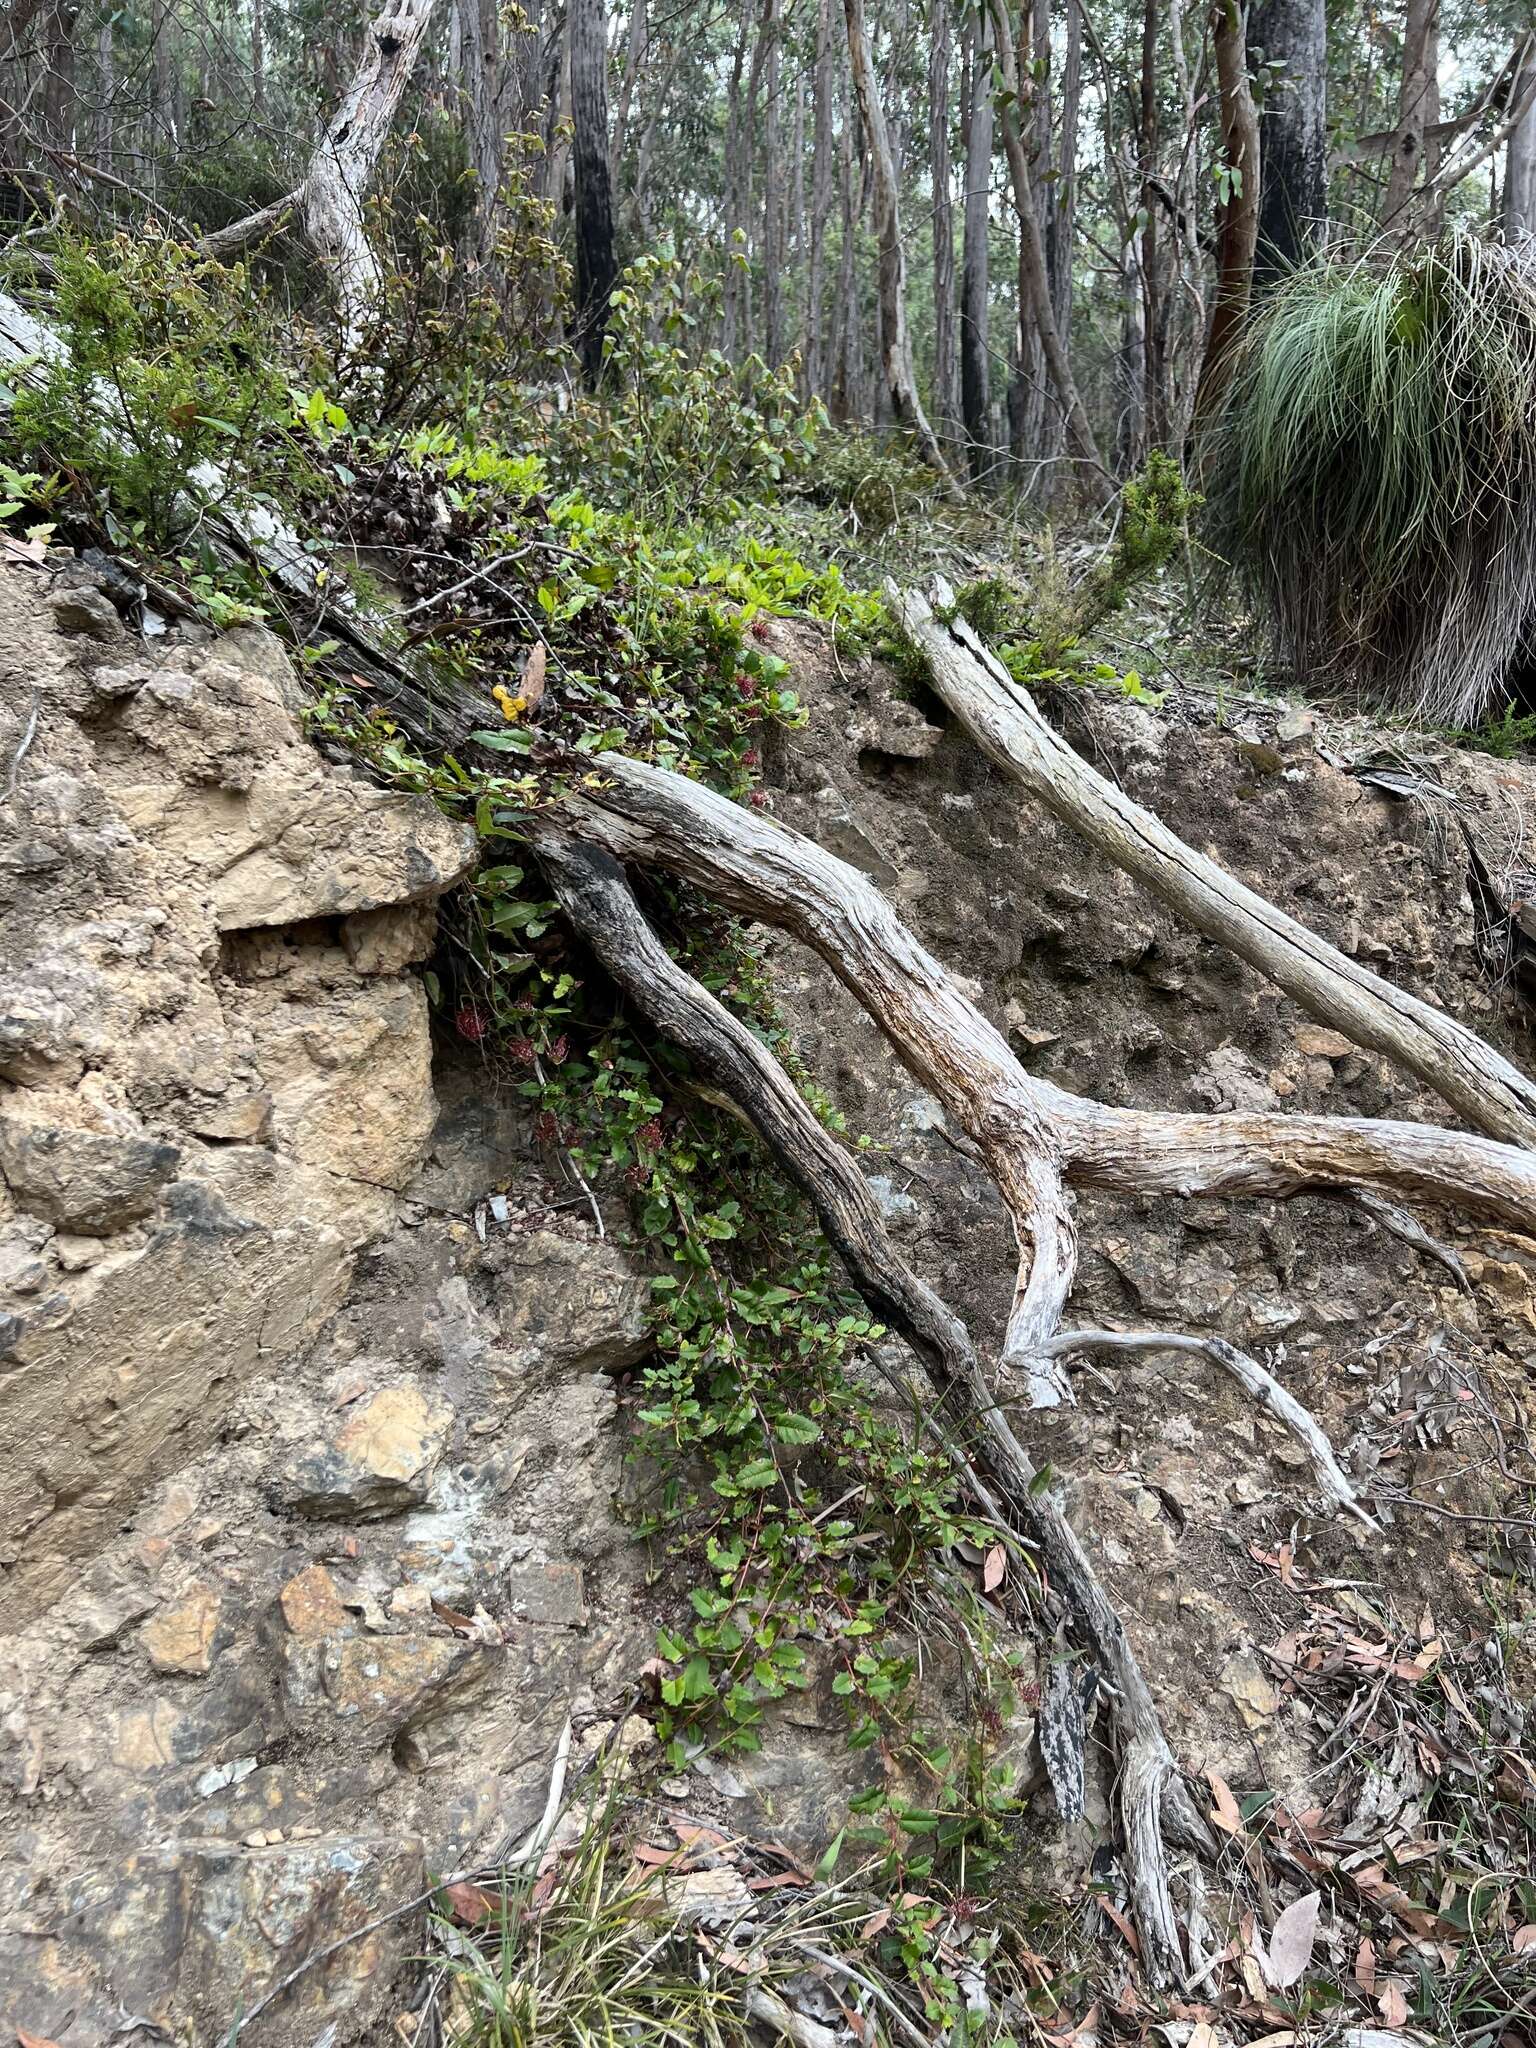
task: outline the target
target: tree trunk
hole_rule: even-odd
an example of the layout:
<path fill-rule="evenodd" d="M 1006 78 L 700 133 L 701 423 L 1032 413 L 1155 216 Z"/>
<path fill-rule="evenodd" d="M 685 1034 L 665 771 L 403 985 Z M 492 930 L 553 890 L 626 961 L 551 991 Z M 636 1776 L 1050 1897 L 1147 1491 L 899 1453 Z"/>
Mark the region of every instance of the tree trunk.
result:
<path fill-rule="evenodd" d="M 926 415 L 917 388 L 906 313 L 905 254 L 901 234 L 896 174 L 865 21 L 863 0 L 843 0 L 850 61 L 870 163 L 875 224 L 879 251 L 879 286 L 882 370 L 885 388 L 896 420 L 912 430 L 923 459 L 939 473 L 951 495 L 959 493 Z"/>
<path fill-rule="evenodd" d="M 1397 126 L 1380 226 L 1407 231 L 1410 198 L 1424 160 L 1426 123 L 1432 118 L 1431 107 L 1438 102 L 1438 84 L 1433 69 L 1438 50 L 1438 0 L 1407 0 L 1407 8 Z"/>
<path fill-rule="evenodd" d="M 992 58 L 983 20 L 972 32 L 972 59 L 966 84 L 965 185 L 960 321 L 961 407 L 973 480 L 981 481 L 990 473 L 995 458 L 990 443 L 989 248 L 989 202 L 994 140 L 994 105 L 991 76 Z"/>
<path fill-rule="evenodd" d="M 1247 316 L 1252 284 L 1259 217 L 1259 130 L 1247 72 L 1245 42 L 1239 0 L 1213 0 L 1211 19 L 1219 86 L 1225 184 L 1217 215 L 1217 282 L 1209 333 L 1195 404 L 1197 426 L 1213 417 L 1229 379 L 1234 351 Z"/>
<path fill-rule="evenodd" d="M 266 100 L 265 0 L 251 0 L 250 31 L 252 105 L 258 114 L 264 113 Z"/>
<path fill-rule="evenodd" d="M 609 155 L 606 24 L 603 0 L 571 0 L 569 19 L 573 131 L 572 144 L 575 175 L 576 255 L 574 338 L 588 387 L 595 388 L 600 378 L 609 302 L 617 275 Z"/>
<path fill-rule="evenodd" d="M 1262 55 L 1266 64 L 1284 67 L 1266 91 L 1260 126 L 1262 172 L 1256 276 L 1261 283 L 1272 281 L 1300 262 L 1323 240 L 1328 215 L 1328 172 L 1326 118 L 1327 0 L 1264 0 L 1249 22 L 1249 49 Z"/>
<path fill-rule="evenodd" d="M 637 83 L 646 58 L 648 45 L 648 23 L 647 0 L 632 0 L 626 40 L 624 68 L 613 121 L 611 145 L 611 177 L 615 190 L 621 186 L 623 162 Z"/>
<path fill-rule="evenodd" d="M 471 252 L 482 261 L 490 257 L 496 241 L 498 203 L 502 180 L 504 139 L 507 126 L 502 103 L 504 79 L 500 45 L 500 24 L 498 0 L 456 0 L 461 80 L 469 161 L 476 180 L 474 221 L 470 237 Z"/>
<path fill-rule="evenodd" d="M 722 299 L 722 352 L 734 361 L 739 349 L 745 288 L 744 268 L 736 242 L 742 230 L 745 207 L 742 188 L 747 176 L 744 160 L 742 92 L 748 31 L 748 15 L 742 11 L 726 98 L 724 187 L 725 269 Z"/>
<path fill-rule="evenodd" d="M 784 261 L 784 204 L 780 105 L 779 100 L 782 70 L 780 0 L 765 0 L 762 31 L 766 46 L 763 64 L 765 98 L 763 122 L 763 207 L 764 355 L 770 368 L 778 369 L 785 353 L 783 307 Z"/>
<path fill-rule="evenodd" d="M 1144 377 L 1145 383 L 1142 411 L 1146 447 L 1157 448 L 1166 445 L 1168 426 L 1164 364 L 1164 324 L 1159 233 L 1159 201 L 1153 185 L 1159 173 L 1159 120 L 1156 67 L 1160 10 L 1159 0 L 1143 0 L 1139 116 L 1139 203 L 1144 219 L 1140 235 L 1138 271 L 1143 294 Z"/>
<path fill-rule="evenodd" d="M 1064 342 L 1054 319 L 1042 237 L 1035 205 L 1033 183 L 1015 109 L 1025 100 L 1022 75 L 1014 48 L 1006 0 L 992 0 L 993 26 L 1004 75 L 1015 88 L 1016 100 L 1004 113 L 1002 127 L 1019 222 L 1019 298 L 1022 318 L 1026 315 L 1035 325 L 1057 397 L 1066 419 L 1068 440 L 1079 460 L 1089 492 L 1101 504 L 1113 496 L 1113 484 L 1100 460 L 1093 430 L 1072 373 Z"/>
<path fill-rule="evenodd" d="M 1530 103 L 1508 138 L 1502 214 L 1503 237 L 1512 244 L 1525 234 L 1536 233 L 1536 37 L 1532 38 L 1511 89 L 1516 101 L 1529 94 Z"/>
<path fill-rule="evenodd" d="M 365 231 L 365 201 L 378 158 L 411 75 L 432 12 L 433 0 L 397 0 L 396 11 L 382 13 L 369 28 L 358 69 L 330 120 L 298 189 L 257 213 L 201 239 L 202 252 L 223 259 L 278 226 L 295 208 L 301 212 L 308 238 L 329 269 L 341 305 L 344 354 L 357 355 L 378 308 L 383 286 L 383 272 Z"/>
<path fill-rule="evenodd" d="M 55 0 L 44 22 L 42 55 L 44 71 L 40 113 L 42 131 L 46 139 L 65 150 L 74 148 L 76 113 L 76 32 L 81 0 Z"/>
<path fill-rule="evenodd" d="M 956 346 L 954 236 L 950 139 L 950 78 L 953 47 L 948 0 L 933 0 L 928 71 L 930 170 L 933 200 L 932 225 L 933 249 L 934 341 L 933 408 L 938 432 L 952 435 L 961 417 Z"/>
<path fill-rule="evenodd" d="M 858 291 L 857 232 L 859 213 L 855 189 L 854 114 L 845 47 L 840 68 L 843 111 L 839 139 L 840 254 L 839 258 L 837 347 L 830 381 L 836 396 L 836 415 L 843 423 L 860 418 L 861 396 L 858 369 L 860 352 L 861 314 Z"/>
<path fill-rule="evenodd" d="M 810 209 L 804 382 L 808 396 L 825 399 L 829 387 L 827 338 L 824 332 L 826 231 L 832 205 L 834 71 L 831 26 L 831 0 L 818 0 L 814 71 L 814 126 L 812 183 Z"/>

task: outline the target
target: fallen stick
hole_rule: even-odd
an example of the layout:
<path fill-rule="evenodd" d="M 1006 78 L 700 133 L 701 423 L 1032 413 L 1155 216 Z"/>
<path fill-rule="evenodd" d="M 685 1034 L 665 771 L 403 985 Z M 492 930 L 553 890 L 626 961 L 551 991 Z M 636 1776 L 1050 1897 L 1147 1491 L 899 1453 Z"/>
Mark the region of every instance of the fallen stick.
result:
<path fill-rule="evenodd" d="M 937 609 L 921 594 L 887 583 L 887 595 L 900 622 L 929 663 L 934 689 L 985 754 L 1045 807 L 1202 932 L 1233 951 L 1320 1021 L 1399 1064 L 1456 1109 L 1474 1128 L 1511 1143 L 1536 1148 L 1536 1084 L 1468 1028 L 1345 956 L 1192 847 L 1083 761 L 1049 725 L 1030 696 L 953 610 L 953 591 L 936 578 Z"/>

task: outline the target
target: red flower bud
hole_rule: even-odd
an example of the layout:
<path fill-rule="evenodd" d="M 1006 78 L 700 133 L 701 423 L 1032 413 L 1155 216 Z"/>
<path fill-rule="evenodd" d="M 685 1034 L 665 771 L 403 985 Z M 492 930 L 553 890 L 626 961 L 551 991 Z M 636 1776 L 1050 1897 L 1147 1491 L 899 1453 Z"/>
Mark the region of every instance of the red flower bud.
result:
<path fill-rule="evenodd" d="M 459 1036 L 472 1043 L 478 1043 L 486 1037 L 489 1029 L 489 1020 L 475 1003 L 466 1003 L 455 1013 L 454 1026 Z"/>

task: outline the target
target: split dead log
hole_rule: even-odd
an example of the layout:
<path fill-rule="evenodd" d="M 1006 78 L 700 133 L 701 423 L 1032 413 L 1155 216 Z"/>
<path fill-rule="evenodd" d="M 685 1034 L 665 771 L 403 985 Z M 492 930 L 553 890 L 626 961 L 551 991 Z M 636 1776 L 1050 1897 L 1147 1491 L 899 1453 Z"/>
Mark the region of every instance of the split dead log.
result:
<path fill-rule="evenodd" d="M 1476 1129 L 1520 1146 L 1536 1147 L 1536 1084 L 1469 1029 L 1345 956 L 1189 845 L 1085 763 L 1048 724 L 1029 695 L 953 611 L 953 592 L 940 580 L 934 585 L 937 608 L 922 595 L 887 585 L 887 594 L 906 631 L 929 662 L 934 689 L 985 753 L 1045 807 L 1207 936 L 1233 951 L 1315 1017 L 1361 1046 L 1390 1058 L 1441 1097 Z"/>
<path fill-rule="evenodd" d="M 200 252 L 223 261 L 279 227 L 290 214 L 299 214 L 309 239 L 333 277 L 341 306 L 345 353 L 357 354 L 382 297 L 383 272 L 364 225 L 366 198 L 379 157 L 409 79 L 433 11 L 434 0 L 393 0 L 368 29 L 360 63 L 298 186 L 279 201 L 200 239 Z"/>

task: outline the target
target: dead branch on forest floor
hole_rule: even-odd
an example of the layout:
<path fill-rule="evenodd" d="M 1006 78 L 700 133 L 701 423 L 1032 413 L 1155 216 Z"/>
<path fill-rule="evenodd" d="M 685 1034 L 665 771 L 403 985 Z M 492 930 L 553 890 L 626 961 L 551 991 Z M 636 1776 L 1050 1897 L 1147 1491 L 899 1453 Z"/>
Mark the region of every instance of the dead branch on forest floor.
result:
<path fill-rule="evenodd" d="M 1536 1148 L 1536 1084 L 1468 1028 L 1342 954 L 1191 846 L 1084 762 L 1049 725 L 1029 695 L 954 611 L 954 594 L 942 579 L 935 579 L 935 601 L 888 583 L 887 595 L 904 628 L 929 662 L 934 689 L 980 747 L 1011 779 L 1208 937 L 1229 948 L 1297 1002 L 1309 1015 L 1405 1068 L 1480 1130 L 1508 1142 Z"/>

